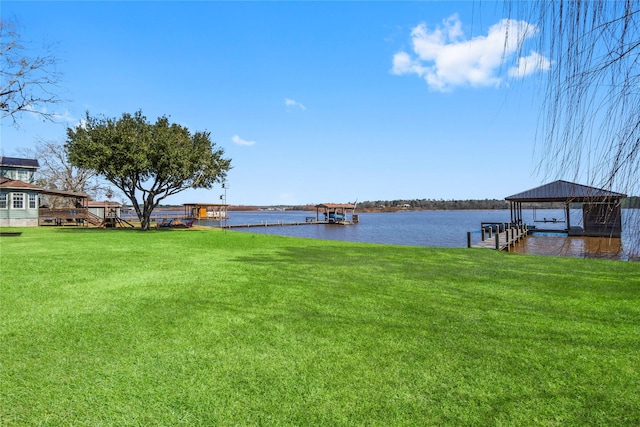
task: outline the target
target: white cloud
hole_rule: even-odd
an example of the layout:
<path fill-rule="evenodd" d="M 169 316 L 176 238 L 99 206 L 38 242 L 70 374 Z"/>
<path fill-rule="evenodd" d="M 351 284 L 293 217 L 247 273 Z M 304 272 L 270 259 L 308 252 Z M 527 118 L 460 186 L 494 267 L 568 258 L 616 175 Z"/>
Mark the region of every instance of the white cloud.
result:
<path fill-rule="evenodd" d="M 255 141 L 248 141 L 241 138 L 237 135 L 232 136 L 232 140 L 235 144 L 245 146 L 253 146 L 255 143 Z"/>
<path fill-rule="evenodd" d="M 57 123 L 66 123 L 75 122 L 78 120 L 66 109 L 61 112 L 50 112 L 45 105 L 38 109 L 33 107 L 33 105 L 28 105 L 23 109 L 27 113 L 33 118 L 40 121 L 45 117 L 47 117 L 53 121 Z"/>
<path fill-rule="evenodd" d="M 294 108 L 302 110 L 306 110 L 306 107 L 301 103 L 289 98 L 285 98 L 285 106 L 288 108 Z"/>
<path fill-rule="evenodd" d="M 551 60 L 536 52 L 531 52 L 531 54 L 525 57 L 518 58 L 517 65 L 509 69 L 509 75 L 513 77 L 524 77 L 532 74 L 538 71 L 546 71 L 550 69 L 551 65 Z"/>
<path fill-rule="evenodd" d="M 412 29 L 411 36 L 413 54 L 402 51 L 394 54 L 391 72 L 397 75 L 414 74 L 425 79 L 430 88 L 437 91 L 449 91 L 458 86 L 471 86 L 475 87 L 488 86 L 498 87 L 502 81 L 498 73 L 504 62 L 516 54 L 521 43 L 537 34 L 537 27 L 526 22 L 507 19 L 503 19 L 489 28 L 487 35 L 477 36 L 469 40 L 465 39 L 460 19 L 457 14 L 443 20 L 442 24 L 431 30 L 423 23 Z M 550 64 L 546 58 L 535 52 L 528 56 L 517 60 L 518 65 L 509 71 L 510 75 L 524 75 L 549 68 Z"/>

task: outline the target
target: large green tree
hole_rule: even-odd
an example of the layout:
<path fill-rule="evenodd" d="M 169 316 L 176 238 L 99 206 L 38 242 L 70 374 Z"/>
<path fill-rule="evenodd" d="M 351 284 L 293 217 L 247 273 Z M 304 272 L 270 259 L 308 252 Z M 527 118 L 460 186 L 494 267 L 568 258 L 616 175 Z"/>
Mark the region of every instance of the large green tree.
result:
<path fill-rule="evenodd" d="M 66 146 L 71 164 L 96 171 L 124 193 L 131 202 L 144 230 L 149 229 L 151 213 L 163 199 L 190 188 L 211 188 L 215 183 L 223 182 L 232 160 L 223 158 L 224 151 L 211 141 L 209 132 L 191 132 L 185 127 L 172 123 L 164 116 L 157 119 L 155 123 L 150 122 L 139 110 L 133 115 L 126 113 L 119 118 L 99 118 L 90 116 L 88 112 L 84 121 L 74 128 L 68 128 Z"/>

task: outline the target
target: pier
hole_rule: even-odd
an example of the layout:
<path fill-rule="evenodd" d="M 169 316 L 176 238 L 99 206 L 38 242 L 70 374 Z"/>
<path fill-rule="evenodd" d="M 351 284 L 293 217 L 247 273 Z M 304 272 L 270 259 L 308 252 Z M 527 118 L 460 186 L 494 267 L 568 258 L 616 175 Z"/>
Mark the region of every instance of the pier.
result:
<path fill-rule="evenodd" d="M 223 225 L 220 227 L 224 229 L 243 228 L 269 227 L 278 226 L 293 226 L 308 225 L 331 224 L 327 221 L 319 221 L 314 217 L 306 217 L 305 222 L 290 222 L 278 221 L 270 223 L 265 221 L 266 222 L 257 223 L 249 224 L 251 223 L 243 224 L 231 224 Z"/>
<path fill-rule="evenodd" d="M 481 234 L 481 241 L 472 245 L 471 238 L 471 232 L 467 232 L 467 248 L 479 248 L 494 249 L 502 251 L 507 251 L 517 243 L 526 237 L 530 231 L 526 224 L 515 225 L 506 223 L 502 224 L 494 223 L 488 224 L 482 223 Z"/>
<path fill-rule="evenodd" d="M 479 243 L 472 245 L 471 232 L 467 233 L 467 247 L 489 248 L 499 250 L 508 250 L 519 241 L 527 236 L 530 232 L 529 227 L 523 222 L 523 203 L 532 203 L 533 211 L 533 223 L 564 224 L 564 229 L 560 230 L 556 229 L 544 230 L 532 225 L 530 231 L 562 233 L 568 236 L 613 237 L 621 237 L 622 230 L 621 209 L 620 200 L 628 196 L 624 194 L 565 181 L 559 180 L 505 198 L 510 205 L 511 222 L 507 224 L 481 223 L 482 238 Z M 537 204 L 564 203 L 565 212 L 564 219 L 559 219 L 555 217 L 538 219 L 536 215 Z M 583 227 L 572 226 L 570 212 L 572 204 L 582 204 L 583 218 Z M 487 228 L 489 232 L 489 237 L 485 238 Z"/>

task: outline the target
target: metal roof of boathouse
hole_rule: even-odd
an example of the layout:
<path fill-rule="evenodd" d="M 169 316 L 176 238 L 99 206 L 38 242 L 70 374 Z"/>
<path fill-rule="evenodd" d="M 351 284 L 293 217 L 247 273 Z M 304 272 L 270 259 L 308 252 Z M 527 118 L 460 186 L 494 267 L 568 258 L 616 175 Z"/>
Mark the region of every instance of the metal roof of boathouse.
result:
<path fill-rule="evenodd" d="M 320 208 L 339 209 L 355 209 L 356 205 L 354 204 L 348 203 L 344 204 L 336 203 L 325 203 L 321 204 L 315 205 L 316 208 Z"/>
<path fill-rule="evenodd" d="M 599 188 L 583 185 L 562 180 L 558 180 L 553 182 L 519 193 L 506 197 L 505 200 L 516 202 L 580 202 L 591 201 L 591 202 L 625 198 L 628 195 Z"/>

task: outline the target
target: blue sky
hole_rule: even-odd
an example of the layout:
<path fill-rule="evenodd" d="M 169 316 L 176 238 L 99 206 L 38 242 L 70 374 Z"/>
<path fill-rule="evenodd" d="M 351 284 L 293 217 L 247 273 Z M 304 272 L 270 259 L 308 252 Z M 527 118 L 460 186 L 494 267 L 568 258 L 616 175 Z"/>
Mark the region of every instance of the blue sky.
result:
<path fill-rule="evenodd" d="M 75 126 L 85 113 L 115 117 L 140 110 L 152 121 L 162 114 L 194 131 L 207 130 L 232 161 L 227 194 L 228 204 L 263 205 L 406 199 L 469 199 L 502 198 L 549 181 L 534 173 L 541 75 L 548 64 L 526 48 L 519 59 L 498 30 L 508 24 L 511 34 L 529 34 L 534 42 L 536 29 L 523 22 L 506 22 L 501 3 L 471 2 L 2 2 L 2 18 L 16 18 L 35 53 L 40 45 L 53 43 L 62 76 L 61 95 L 66 101 L 56 107 L 57 123 L 40 121 L 31 114 L 22 114 L 18 130 L 2 121 L 2 154 L 10 157 L 39 140 L 64 142 L 67 126 Z M 166 200 L 170 203 L 217 202 L 222 191 L 218 186 L 211 190 L 190 190 Z"/>

